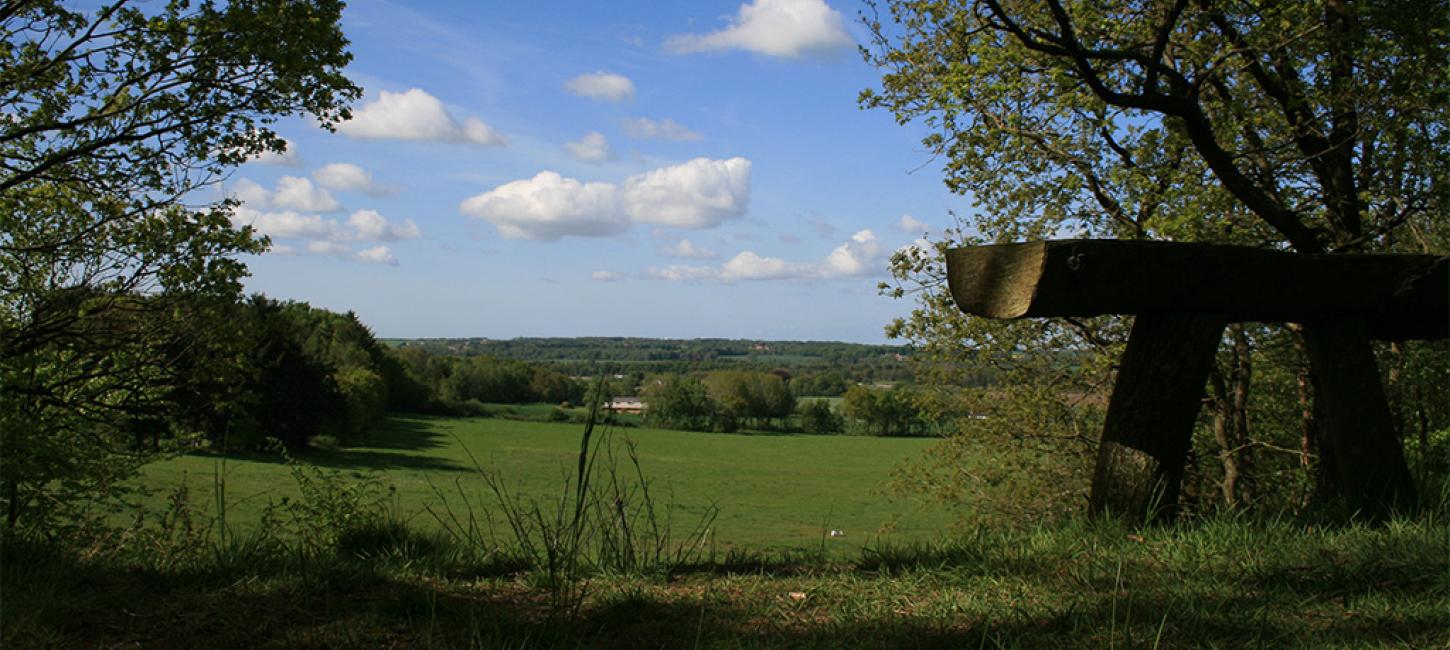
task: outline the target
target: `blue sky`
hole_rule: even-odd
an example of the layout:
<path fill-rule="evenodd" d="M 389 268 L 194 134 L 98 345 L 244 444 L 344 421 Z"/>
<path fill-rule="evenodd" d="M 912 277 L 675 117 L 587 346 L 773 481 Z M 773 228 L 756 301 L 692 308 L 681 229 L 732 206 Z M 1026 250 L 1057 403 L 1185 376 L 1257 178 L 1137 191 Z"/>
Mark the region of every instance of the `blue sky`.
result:
<path fill-rule="evenodd" d="M 969 210 L 969 200 L 949 194 L 940 181 L 940 163 L 922 150 L 920 127 L 897 125 L 888 113 L 858 109 L 856 96 L 880 77 L 855 51 L 864 36 L 854 4 L 813 0 L 665 3 L 473 3 L 352 1 L 343 18 L 355 58 L 348 74 L 366 90 L 352 121 L 331 135 L 302 120 L 283 121 L 275 129 L 292 144 L 286 156 L 259 159 L 234 172 L 223 189 L 245 202 L 237 217 L 273 237 L 274 251 L 249 260 L 248 290 L 356 313 L 382 337 L 644 336 L 882 341 L 882 326 L 912 306 L 875 295 L 891 252 L 950 222 L 949 212 Z"/>

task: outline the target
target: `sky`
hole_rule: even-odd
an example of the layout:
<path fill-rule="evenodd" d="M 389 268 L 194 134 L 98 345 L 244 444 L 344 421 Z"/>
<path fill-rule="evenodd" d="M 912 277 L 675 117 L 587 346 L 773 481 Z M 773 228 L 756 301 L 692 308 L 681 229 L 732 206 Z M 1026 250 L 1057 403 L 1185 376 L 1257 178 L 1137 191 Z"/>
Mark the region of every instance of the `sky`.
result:
<path fill-rule="evenodd" d="M 342 19 L 355 58 L 345 73 L 365 90 L 352 119 L 330 134 L 303 117 L 283 120 L 273 128 L 290 143 L 285 155 L 267 155 L 235 170 L 220 190 L 244 202 L 234 218 L 272 237 L 272 251 L 249 259 L 248 291 L 358 314 L 380 337 L 634 336 L 883 342 L 883 326 L 913 305 L 876 295 L 892 252 L 944 227 L 971 202 L 945 190 L 938 161 L 922 147 L 923 126 L 897 124 L 890 113 L 858 107 L 859 91 L 879 85 L 880 73 L 861 59 L 856 45 L 866 39 L 857 4 L 816 0 L 660 3 L 398 2 L 351 0 Z"/>

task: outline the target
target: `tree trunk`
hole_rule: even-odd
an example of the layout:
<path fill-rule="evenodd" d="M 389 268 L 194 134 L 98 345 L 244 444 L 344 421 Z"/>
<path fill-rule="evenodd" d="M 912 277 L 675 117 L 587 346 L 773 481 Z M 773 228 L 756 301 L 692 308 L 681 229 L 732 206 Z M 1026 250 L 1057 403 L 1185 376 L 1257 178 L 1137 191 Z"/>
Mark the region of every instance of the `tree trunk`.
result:
<path fill-rule="evenodd" d="M 1302 363 L 1298 373 L 1298 398 L 1300 407 L 1302 428 L 1301 439 L 1301 466 L 1311 486 L 1303 501 L 1306 506 L 1328 507 L 1338 502 L 1342 495 L 1337 458 L 1331 443 L 1320 425 L 1326 418 L 1323 414 L 1325 401 L 1314 398 L 1314 382 L 1301 324 L 1290 324 L 1294 342 Z"/>
<path fill-rule="evenodd" d="M 1225 373 L 1215 364 L 1210 367 L 1210 384 L 1214 391 L 1214 413 L 1213 430 L 1223 473 L 1220 489 L 1225 505 L 1231 508 L 1246 504 L 1251 501 L 1251 490 L 1246 479 L 1251 466 L 1248 430 L 1248 401 L 1251 378 L 1251 348 L 1243 325 L 1235 324 L 1230 327 L 1233 341 L 1229 370 Z"/>
<path fill-rule="evenodd" d="M 18 482 L 12 478 L 7 485 L 7 498 L 8 502 L 7 521 L 8 528 L 12 530 L 16 527 L 20 514 L 21 505 L 19 501 L 19 497 Z"/>
<path fill-rule="evenodd" d="M 1169 314 L 1153 314 L 1137 316 L 1118 372 L 1100 443 L 1089 506 L 1089 515 L 1119 517 L 1132 524 L 1170 521 L 1176 516 L 1182 476 L 1194 423 L 1201 407 L 1206 378 L 1225 326 L 1223 318 Z"/>
<path fill-rule="evenodd" d="M 1335 451 L 1341 483 L 1349 512 L 1370 521 L 1382 521 L 1394 513 L 1411 511 L 1417 506 L 1417 497 L 1398 436 L 1394 433 L 1391 417 L 1364 322 L 1356 318 L 1344 318 L 1304 325 L 1304 338 L 1311 365 L 1317 411 L 1325 416 L 1318 419 Z"/>
<path fill-rule="evenodd" d="M 1229 396 L 1228 382 L 1224 377 L 1222 372 L 1216 365 L 1210 368 L 1210 384 L 1213 389 L 1213 408 L 1214 412 L 1212 428 L 1215 440 L 1219 447 L 1218 455 L 1222 472 L 1219 488 L 1223 504 L 1230 508 L 1238 506 L 1238 481 L 1240 474 L 1236 451 L 1237 443 L 1234 435 L 1231 431 L 1232 407 Z"/>
<path fill-rule="evenodd" d="M 1231 448 L 1237 464 L 1239 473 L 1237 498 L 1239 503 L 1248 504 L 1253 501 L 1254 494 L 1252 477 L 1253 455 L 1250 440 L 1248 413 L 1249 407 L 1248 401 L 1252 382 L 1252 351 L 1244 325 L 1239 324 L 1232 327 L 1234 368 L 1232 374 L 1231 409 L 1234 447 Z"/>
<path fill-rule="evenodd" d="M 1404 364 L 1404 357 L 1401 342 L 1390 342 L 1389 347 L 1389 368 L 1387 369 L 1384 387 L 1391 417 L 1391 427 L 1402 442 L 1407 431 L 1406 426 L 1404 388 L 1402 379 Z"/>

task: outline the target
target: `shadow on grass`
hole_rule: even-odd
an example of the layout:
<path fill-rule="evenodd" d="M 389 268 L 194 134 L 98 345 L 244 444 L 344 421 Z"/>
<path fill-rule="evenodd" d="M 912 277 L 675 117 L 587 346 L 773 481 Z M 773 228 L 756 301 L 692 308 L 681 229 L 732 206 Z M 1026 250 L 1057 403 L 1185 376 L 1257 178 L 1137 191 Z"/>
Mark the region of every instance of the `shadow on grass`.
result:
<path fill-rule="evenodd" d="M 447 446 L 450 436 L 443 425 L 451 418 L 430 416 L 390 414 L 379 427 L 370 431 L 357 445 L 336 450 L 321 450 L 307 454 L 305 458 L 313 464 L 334 469 L 369 470 L 383 470 L 397 468 L 420 470 L 471 471 L 472 468 L 427 452 Z"/>
<path fill-rule="evenodd" d="M 551 616 L 546 591 L 505 575 L 510 567 L 470 567 L 451 577 L 398 575 L 372 562 L 326 557 L 307 563 L 282 561 L 232 562 L 227 569 L 163 572 L 76 560 L 36 544 L 6 545 L 0 583 L 7 608 L 1 641 L 5 647 L 569 647 L 648 648 L 746 646 L 805 648 L 870 647 L 1246 647 L 1302 647 L 1392 645 L 1433 648 L 1449 640 L 1434 585 L 1404 584 L 1399 598 L 1431 605 L 1401 610 L 1389 605 L 1360 611 L 1336 601 L 1339 585 L 1225 579 L 1222 591 L 1186 590 L 1173 583 L 1131 591 L 1086 588 L 1054 600 L 995 601 L 991 593 L 966 592 L 967 599 L 949 609 L 914 611 L 913 597 L 931 595 L 898 584 L 892 588 L 907 597 L 852 593 L 752 577 L 722 580 L 696 575 L 681 581 L 600 581 L 577 616 Z M 1061 586 L 1046 573 L 1027 587 L 1039 595 Z M 792 598 L 795 588 L 812 591 L 810 597 Z"/>
<path fill-rule="evenodd" d="M 446 447 L 450 436 L 442 424 L 451 418 L 431 416 L 391 414 L 354 446 L 335 449 L 311 449 L 293 450 L 289 452 L 293 457 L 310 465 L 341 470 L 385 470 L 397 468 L 416 470 L 433 470 L 459 472 L 473 470 L 458 463 L 426 452 Z M 226 453 L 229 458 L 265 463 L 281 464 L 285 462 L 284 456 L 278 452 L 258 451 L 234 451 Z M 203 452 L 210 456 L 215 452 Z"/>

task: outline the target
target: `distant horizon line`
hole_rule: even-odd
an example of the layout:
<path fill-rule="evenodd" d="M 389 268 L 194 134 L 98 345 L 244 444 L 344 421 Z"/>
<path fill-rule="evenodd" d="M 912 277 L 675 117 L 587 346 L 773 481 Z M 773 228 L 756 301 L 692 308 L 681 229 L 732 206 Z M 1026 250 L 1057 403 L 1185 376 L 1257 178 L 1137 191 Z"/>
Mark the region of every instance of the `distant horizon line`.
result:
<path fill-rule="evenodd" d="M 509 341 L 522 339 L 555 340 L 600 339 L 631 339 L 661 341 L 719 341 L 773 343 L 837 343 L 853 345 L 888 347 L 908 347 L 907 343 L 875 342 L 868 342 L 833 339 L 788 339 L 733 337 L 716 336 L 680 337 L 645 336 L 633 335 L 528 335 L 504 337 L 475 335 L 471 336 L 386 336 L 376 333 L 374 337 L 380 340 L 404 341 L 461 340 Z"/>

